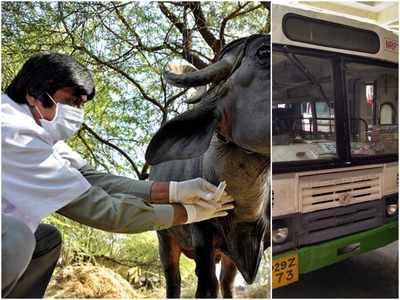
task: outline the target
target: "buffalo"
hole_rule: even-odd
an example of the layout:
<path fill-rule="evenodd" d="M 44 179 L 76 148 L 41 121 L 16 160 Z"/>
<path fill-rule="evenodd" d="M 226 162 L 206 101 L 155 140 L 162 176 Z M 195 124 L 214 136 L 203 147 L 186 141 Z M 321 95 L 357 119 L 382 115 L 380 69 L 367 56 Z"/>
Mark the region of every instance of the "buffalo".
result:
<path fill-rule="evenodd" d="M 255 279 L 264 248 L 269 247 L 270 193 L 269 175 L 270 166 L 270 36 L 258 34 L 236 40 L 224 47 L 215 63 L 203 69 L 183 74 L 166 72 L 165 77 L 168 83 L 180 87 L 190 87 L 209 86 L 203 94 L 197 97 L 195 107 L 166 122 L 153 137 L 146 152 L 146 159 L 151 166 L 150 179 L 163 181 L 180 180 L 202 177 L 217 185 L 224 180 L 227 184 L 226 190 L 235 200 L 235 208 L 228 216 L 192 224 L 178 226 L 158 232 L 160 258 L 165 273 L 167 288 L 167 298 L 180 298 L 180 283 L 179 258 L 182 253 L 196 261 L 196 274 L 198 278 L 196 297 L 216 298 L 218 294 L 218 281 L 215 274 L 215 263 L 221 260 L 220 286 L 223 297 L 233 297 L 233 281 L 238 268 L 247 283 L 252 283 Z"/>

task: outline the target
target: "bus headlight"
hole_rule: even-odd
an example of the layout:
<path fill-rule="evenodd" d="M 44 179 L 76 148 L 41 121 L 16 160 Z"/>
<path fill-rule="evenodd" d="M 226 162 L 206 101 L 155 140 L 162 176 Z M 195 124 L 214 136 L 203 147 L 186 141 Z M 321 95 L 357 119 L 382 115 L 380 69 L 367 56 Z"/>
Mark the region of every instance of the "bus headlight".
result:
<path fill-rule="evenodd" d="M 393 215 L 397 212 L 398 206 L 397 204 L 390 204 L 386 206 L 386 212 L 388 216 L 392 216 Z"/>
<path fill-rule="evenodd" d="M 285 242 L 288 237 L 288 229 L 287 227 L 283 227 L 281 228 L 273 229 L 272 232 L 272 241 L 277 244 L 279 244 Z"/>

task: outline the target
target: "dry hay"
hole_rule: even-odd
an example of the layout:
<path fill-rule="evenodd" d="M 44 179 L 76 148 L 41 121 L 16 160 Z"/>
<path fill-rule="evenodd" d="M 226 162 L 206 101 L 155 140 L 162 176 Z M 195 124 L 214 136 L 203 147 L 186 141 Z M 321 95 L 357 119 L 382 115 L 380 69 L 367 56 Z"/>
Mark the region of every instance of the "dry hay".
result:
<path fill-rule="evenodd" d="M 137 297 L 134 291 L 128 282 L 118 274 L 107 268 L 88 265 L 82 266 L 68 266 L 60 270 L 53 277 L 46 292 L 45 298 L 135 298 Z"/>

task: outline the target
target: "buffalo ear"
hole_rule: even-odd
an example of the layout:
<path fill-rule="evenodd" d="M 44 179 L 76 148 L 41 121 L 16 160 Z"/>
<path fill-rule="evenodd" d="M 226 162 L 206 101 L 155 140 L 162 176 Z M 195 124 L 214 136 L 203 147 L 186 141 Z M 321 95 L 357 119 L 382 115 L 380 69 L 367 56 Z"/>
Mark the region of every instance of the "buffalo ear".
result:
<path fill-rule="evenodd" d="M 159 163 L 172 160 L 180 160 L 198 157 L 204 153 L 208 148 L 215 129 L 217 125 L 218 117 L 215 106 L 210 106 L 199 107 L 193 110 L 188 111 L 169 121 L 159 129 L 150 142 L 145 155 L 146 160 L 151 166 Z"/>

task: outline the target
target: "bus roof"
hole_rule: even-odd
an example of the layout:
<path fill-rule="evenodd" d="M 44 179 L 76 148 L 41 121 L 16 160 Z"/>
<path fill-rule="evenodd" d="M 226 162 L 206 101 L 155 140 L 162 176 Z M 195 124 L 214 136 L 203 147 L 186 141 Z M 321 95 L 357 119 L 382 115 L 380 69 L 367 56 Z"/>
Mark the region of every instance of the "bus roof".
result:
<path fill-rule="evenodd" d="M 318 9 L 302 8 L 279 4 L 272 4 L 272 44 L 290 45 L 302 47 L 342 53 L 377 59 L 391 62 L 398 63 L 398 36 L 392 31 L 386 29 L 375 24 L 361 21 L 341 15 L 326 12 Z M 360 40 L 363 45 L 364 49 L 371 44 L 372 48 L 365 51 L 361 50 L 349 50 L 358 48 L 353 41 L 348 41 L 353 38 L 349 35 L 350 31 L 354 31 L 354 37 L 359 37 L 363 36 L 363 41 Z M 325 42 L 315 42 L 317 34 L 325 40 L 329 40 L 329 26 L 331 26 L 332 32 L 336 32 L 333 44 L 328 46 L 324 46 Z M 288 30 L 289 23 L 295 28 L 289 29 L 296 31 L 296 25 L 305 26 L 292 36 Z M 325 27 L 325 34 L 316 32 L 314 28 L 320 25 Z M 295 20 L 291 23 L 286 22 L 290 18 Z M 337 46 L 343 42 L 343 47 Z M 376 45 L 372 47 L 374 40 Z M 339 35 L 340 32 L 344 33 Z M 307 41 L 312 40 L 312 42 Z"/>

